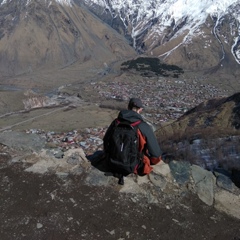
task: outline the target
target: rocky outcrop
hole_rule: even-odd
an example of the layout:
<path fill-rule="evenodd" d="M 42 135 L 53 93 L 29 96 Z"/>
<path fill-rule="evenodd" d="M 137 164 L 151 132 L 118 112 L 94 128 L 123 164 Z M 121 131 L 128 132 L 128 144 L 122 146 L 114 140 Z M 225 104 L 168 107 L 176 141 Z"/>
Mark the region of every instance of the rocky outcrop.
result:
<path fill-rule="evenodd" d="M 23 99 L 24 109 L 26 110 L 30 110 L 36 108 L 53 107 L 55 107 L 61 105 L 61 101 L 56 97 L 55 98 L 42 95 L 38 94 L 31 90 L 27 90 L 24 94 L 25 95 L 25 99 Z"/>
<path fill-rule="evenodd" d="M 40 174 L 44 174 L 48 173 L 55 174 L 61 178 L 65 178 L 71 175 L 81 175 L 83 180 L 87 185 L 103 187 L 112 187 L 117 188 L 120 193 L 130 193 L 136 196 L 143 196 L 151 203 L 159 204 L 162 203 L 168 206 L 170 201 L 176 204 L 184 197 L 189 194 L 195 194 L 204 203 L 208 206 L 213 206 L 217 209 L 240 220 L 240 203 L 239 199 L 240 189 L 235 186 L 227 176 L 219 172 L 214 172 L 208 171 L 196 165 L 193 165 L 187 162 L 177 161 L 170 161 L 168 164 L 162 161 L 153 167 L 153 171 L 148 175 L 142 177 L 134 175 L 125 176 L 125 184 L 121 186 L 117 184 L 117 179 L 111 174 L 107 172 L 103 161 L 99 161 L 99 151 L 90 156 L 86 156 L 81 147 L 70 149 L 64 152 L 54 148 L 48 148 L 44 147 L 44 141 L 39 139 L 38 135 L 8 132 L 0 133 L 0 142 L 7 146 L 15 149 L 14 154 L 8 154 L 8 164 L 13 165 L 17 163 L 23 165 L 25 171 Z M 21 138 L 22 145 L 17 144 Z"/>
<path fill-rule="evenodd" d="M 181 199 L 183 195 L 189 192 L 197 195 L 202 202 L 209 206 L 213 206 L 220 211 L 239 219 L 240 219 L 240 190 L 232 183 L 228 186 L 219 186 L 216 176 L 212 172 L 205 170 L 201 167 L 184 162 L 173 161 L 168 164 L 162 161 L 157 165 L 153 167 L 153 172 L 148 175 L 143 177 L 132 175 L 125 177 L 125 184 L 119 188 L 119 193 L 129 193 L 138 195 L 139 194 L 147 197 L 149 202 L 158 204 L 164 201 L 162 196 L 167 195 L 172 199 Z M 55 156 L 51 156 L 45 149 L 38 155 L 33 155 L 32 157 L 36 162 L 31 166 L 24 170 L 27 171 L 44 174 L 51 171 L 60 176 L 66 176 L 70 174 L 85 174 L 85 183 L 89 185 L 110 187 L 114 186 L 118 186 L 116 178 L 104 171 L 104 168 L 99 167 L 102 163 L 93 166 L 89 160 L 86 157 L 82 149 L 81 148 L 69 150 L 63 154 L 62 158 L 56 158 Z"/>

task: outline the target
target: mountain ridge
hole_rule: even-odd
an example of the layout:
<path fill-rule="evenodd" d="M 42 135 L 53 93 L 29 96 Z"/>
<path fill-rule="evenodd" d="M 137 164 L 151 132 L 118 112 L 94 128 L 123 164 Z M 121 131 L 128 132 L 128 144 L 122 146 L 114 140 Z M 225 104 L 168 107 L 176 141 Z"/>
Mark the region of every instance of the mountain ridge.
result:
<path fill-rule="evenodd" d="M 29 73 L 37 69 L 48 67 L 53 68 L 60 67 L 66 67 L 76 62 L 92 61 L 96 63 L 106 62 L 108 64 L 123 58 L 135 58 L 136 53 L 159 58 L 167 63 L 177 65 L 189 71 L 200 71 L 206 74 L 218 73 L 235 79 L 239 72 L 240 56 L 239 16 L 240 6 L 237 0 L 225 1 L 200 1 L 196 3 L 192 0 L 184 1 L 180 0 L 168 1 L 124 0 L 105 1 L 97 0 L 86 1 L 78 0 L 32 1 L 28 0 L 23 1 L 1 0 L 0 19 L 0 70 L 3 76 L 8 75 L 16 75 L 24 73 Z"/>
<path fill-rule="evenodd" d="M 238 1 L 210 1 L 198 1 L 198 4 L 194 1 L 183 1 L 179 0 L 171 1 L 149 1 L 141 0 L 136 2 L 132 0 L 124 1 L 106 1 L 96 0 L 88 1 L 84 0 L 85 4 L 99 17 L 128 38 L 132 39 L 132 44 L 135 49 L 142 53 L 159 57 L 172 64 L 179 65 L 188 69 L 197 70 L 212 71 L 217 68 L 220 69 L 224 66 L 228 67 L 228 61 L 236 72 L 239 67 L 239 32 L 238 28 L 239 18 L 239 6 Z"/>
<path fill-rule="evenodd" d="M 1 3 L 0 16 L 1 23 L 0 26 L 1 37 L 0 42 L 0 70 L 3 75 L 16 75 L 24 73 L 30 73 L 36 69 L 47 68 L 60 68 L 68 66 L 76 62 L 95 61 L 108 63 L 123 58 L 134 55 L 134 50 L 130 47 L 125 39 L 86 10 L 70 1 L 40 2 L 42 1 L 6 1 Z"/>
<path fill-rule="evenodd" d="M 191 136 L 198 135 L 201 139 L 202 135 L 209 138 L 214 137 L 237 135 L 239 135 L 240 124 L 239 120 L 240 92 L 238 92 L 230 96 L 218 98 L 213 98 L 205 101 L 201 103 L 195 107 L 189 110 L 180 117 L 171 123 L 161 127 L 156 134 L 160 136 L 168 135 L 168 138 L 174 138 L 175 133 L 177 136 L 177 138 L 182 139 L 187 136 Z"/>

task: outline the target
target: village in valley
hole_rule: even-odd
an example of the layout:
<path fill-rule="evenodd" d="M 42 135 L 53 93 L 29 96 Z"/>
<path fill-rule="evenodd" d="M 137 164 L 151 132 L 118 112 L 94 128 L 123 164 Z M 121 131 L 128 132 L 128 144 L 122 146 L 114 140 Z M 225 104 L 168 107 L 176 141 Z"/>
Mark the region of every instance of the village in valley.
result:
<path fill-rule="evenodd" d="M 152 123 L 156 125 L 174 120 L 175 120 L 181 116 L 187 111 L 201 103 L 207 100 L 217 98 L 229 96 L 229 91 L 218 88 L 211 84 L 206 84 L 199 79 L 192 79 L 191 81 L 177 78 L 154 77 L 152 78 L 142 78 L 137 81 L 128 81 L 100 82 L 95 82 L 91 83 L 91 87 L 103 98 L 126 102 L 126 107 L 128 100 L 132 97 L 140 97 L 146 107 L 143 113 Z"/>
<path fill-rule="evenodd" d="M 111 101 L 114 109 L 114 103 L 122 102 L 122 106 L 127 107 L 128 100 L 132 97 L 136 96 L 140 97 L 146 107 L 143 112 L 142 115 L 145 120 L 158 128 L 162 124 L 175 120 L 181 116 L 187 111 L 204 101 L 215 98 L 225 97 L 229 95 L 228 91 L 216 87 L 210 84 L 201 83 L 201 79 L 186 80 L 178 78 L 151 77 L 153 78 L 141 78 L 137 81 L 126 80 L 122 81 L 119 77 L 116 81 L 98 81 L 92 82 L 84 86 L 84 91 L 89 92 L 94 92 L 101 101 L 96 102 L 101 108 L 101 102 L 106 100 Z M 47 145 L 53 149 L 53 154 L 57 157 L 62 157 L 65 151 L 69 149 L 81 147 L 87 156 L 97 151 L 102 150 L 103 138 L 108 126 L 101 127 L 96 126 L 82 129 L 74 129 L 71 131 L 66 133 L 56 132 L 45 132 L 44 130 L 36 129 L 30 129 L 25 132 L 39 134 L 45 138 Z M 58 98 L 68 101 L 70 99 L 65 95 L 59 94 Z"/>

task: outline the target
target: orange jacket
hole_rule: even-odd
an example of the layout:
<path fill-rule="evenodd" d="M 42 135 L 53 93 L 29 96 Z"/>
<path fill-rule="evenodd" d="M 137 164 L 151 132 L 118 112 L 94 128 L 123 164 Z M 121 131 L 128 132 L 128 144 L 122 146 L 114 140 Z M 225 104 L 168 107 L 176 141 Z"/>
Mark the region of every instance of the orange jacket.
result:
<path fill-rule="evenodd" d="M 144 152 L 146 142 L 146 138 L 143 135 L 139 129 L 137 130 L 138 132 L 139 146 L 139 150 L 142 154 L 143 152 L 143 168 L 139 169 L 140 170 L 136 169 L 134 173 L 136 174 L 143 175 L 149 174 L 152 171 L 153 167 L 152 169 L 151 165 L 154 165 L 160 162 L 161 160 L 161 156 L 157 158 L 155 157 L 149 157 L 147 154 L 147 152 Z"/>

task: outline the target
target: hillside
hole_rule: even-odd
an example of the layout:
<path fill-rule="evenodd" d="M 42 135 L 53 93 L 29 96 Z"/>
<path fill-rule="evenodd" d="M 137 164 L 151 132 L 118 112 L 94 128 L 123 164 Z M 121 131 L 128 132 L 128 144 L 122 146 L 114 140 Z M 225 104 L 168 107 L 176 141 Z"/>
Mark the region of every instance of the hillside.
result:
<path fill-rule="evenodd" d="M 193 108 L 188 111 L 175 121 L 173 123 L 161 128 L 158 132 L 159 135 L 162 135 L 164 131 L 165 133 L 170 136 L 178 135 L 179 138 L 183 137 L 188 134 L 195 134 L 201 136 L 201 133 L 206 134 L 210 137 L 223 136 L 227 136 L 230 134 L 234 134 L 238 135 L 240 127 L 240 114 L 239 116 L 240 108 L 240 93 L 237 93 L 229 97 L 207 100 Z"/>
<path fill-rule="evenodd" d="M 0 13 L 0 76 L 12 76 L 22 74 L 29 74 L 41 69 L 45 71 L 50 69 L 54 73 L 55 70 L 65 68 L 76 63 L 80 64 L 88 61 L 97 66 L 107 64 L 126 57 L 134 56 L 135 52 L 129 45 L 127 41 L 115 31 L 95 17 L 83 7 L 73 4 L 66 4 L 66 2 L 51 1 L 25 1 L 8 1 L 1 4 Z"/>
<path fill-rule="evenodd" d="M 239 143 L 240 139 L 240 117 L 239 113 L 240 99 L 240 93 L 237 93 L 229 97 L 208 100 L 200 104 L 188 111 L 175 121 L 169 124 L 164 125 L 155 132 L 165 153 L 167 159 L 180 159 L 194 163 L 210 170 L 221 169 L 232 178 L 236 185 L 240 188 L 240 163 L 239 159 L 240 153 Z"/>

